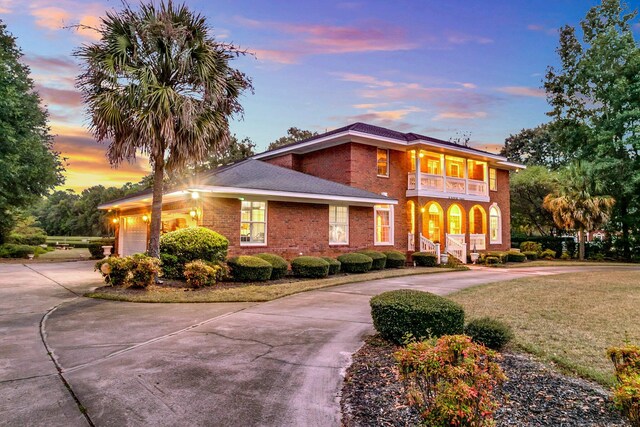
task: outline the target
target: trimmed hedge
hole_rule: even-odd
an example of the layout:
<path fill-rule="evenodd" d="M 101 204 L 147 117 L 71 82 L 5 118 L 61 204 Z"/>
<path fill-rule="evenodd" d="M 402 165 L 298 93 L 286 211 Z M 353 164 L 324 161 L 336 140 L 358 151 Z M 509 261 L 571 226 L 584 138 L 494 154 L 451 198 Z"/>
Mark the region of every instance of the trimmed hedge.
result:
<path fill-rule="evenodd" d="M 10 243 L 6 243 L 0 246 L 0 258 L 28 258 L 28 254 L 34 254 L 36 257 L 40 254 L 47 251 L 37 246 L 22 245 Z"/>
<path fill-rule="evenodd" d="M 538 259 L 538 254 L 537 252 L 533 252 L 527 251 L 528 252 L 523 252 L 527 259 L 528 260 L 533 261 Z"/>
<path fill-rule="evenodd" d="M 112 246 L 110 254 L 114 254 L 114 240 L 104 239 L 106 240 L 93 241 L 88 243 L 87 247 L 90 253 L 92 259 L 99 259 L 104 258 L 104 251 L 102 246 Z"/>
<path fill-rule="evenodd" d="M 426 292 L 414 290 L 403 289 L 386 292 L 373 297 L 370 301 L 371 311 L 374 327 L 382 337 L 397 344 L 402 344 L 406 337 L 418 339 L 460 334 L 464 331 L 464 309 L 458 304 L 445 298 Z"/>
<path fill-rule="evenodd" d="M 403 268 L 406 263 L 406 255 L 399 251 L 392 250 L 383 252 L 387 258 L 386 263 L 386 268 Z"/>
<path fill-rule="evenodd" d="M 501 264 L 501 262 L 500 258 L 493 256 L 487 256 L 485 259 L 485 264 L 488 265 L 496 265 Z"/>
<path fill-rule="evenodd" d="M 312 278 L 323 278 L 328 276 L 329 272 L 330 264 L 322 258 L 310 256 L 301 256 L 291 260 L 292 271 L 295 277 Z"/>
<path fill-rule="evenodd" d="M 340 272 L 341 268 L 341 262 L 336 259 L 329 257 L 323 257 L 321 258 L 329 263 L 329 275 L 334 275 Z"/>
<path fill-rule="evenodd" d="M 337 258 L 341 265 L 341 271 L 348 273 L 363 273 L 368 272 L 371 268 L 373 261 L 374 260 L 370 257 L 361 253 L 350 253 L 348 254 L 341 255 Z"/>
<path fill-rule="evenodd" d="M 412 254 L 412 260 L 415 262 L 416 266 L 431 267 L 437 266 L 438 262 L 437 255 L 423 252 L 416 252 Z"/>
<path fill-rule="evenodd" d="M 555 259 L 557 252 L 551 249 L 545 249 L 540 255 L 539 257 L 542 259 L 550 260 Z M 570 254 L 569 257 L 570 259 Z"/>
<path fill-rule="evenodd" d="M 242 282 L 263 281 L 269 280 L 271 276 L 273 268 L 271 264 L 263 259 L 252 256 L 241 255 L 241 256 L 232 257 L 227 262 L 228 267 L 229 265 L 231 277 L 236 281 Z"/>
<path fill-rule="evenodd" d="M 385 254 L 381 252 L 373 250 L 361 250 L 356 252 L 366 255 L 372 259 L 372 263 L 371 270 L 381 270 L 385 268 L 387 258 Z"/>
<path fill-rule="evenodd" d="M 510 251 L 509 253 L 508 251 L 507 258 L 508 262 L 522 262 L 526 261 L 527 257 L 524 253 L 514 251 Z"/>
<path fill-rule="evenodd" d="M 537 242 L 529 241 L 525 241 L 521 243 L 519 247 L 522 252 L 534 252 L 538 253 L 542 252 L 542 244 L 541 244 Z"/>
<path fill-rule="evenodd" d="M 161 236 L 160 241 L 160 253 L 171 255 L 177 257 L 177 262 L 171 266 L 176 275 L 174 278 L 183 278 L 183 273 L 184 265 L 189 262 L 197 260 L 216 262 L 223 262 L 226 257 L 229 242 L 225 237 L 216 232 L 204 227 L 190 227 L 167 233 Z"/>
<path fill-rule="evenodd" d="M 253 256 L 263 259 L 270 263 L 273 269 L 271 275 L 270 280 L 276 280 L 282 278 L 287 275 L 289 265 L 285 259 L 277 255 L 269 253 L 260 253 Z"/>
<path fill-rule="evenodd" d="M 494 350 L 500 350 L 515 337 L 509 325 L 499 320 L 488 317 L 482 317 L 484 318 L 475 319 L 469 322 L 465 327 L 464 333 L 471 337 L 473 341 Z"/>
<path fill-rule="evenodd" d="M 511 235 L 512 247 L 519 247 L 520 243 L 527 241 L 539 243 L 542 245 L 542 249 L 551 249 L 560 255 L 563 251 L 563 241 L 566 248 L 570 255 L 575 255 L 577 248 L 577 243 L 573 237 L 538 236 Z"/>
<path fill-rule="evenodd" d="M 36 233 L 32 234 L 12 233 L 6 238 L 6 243 L 10 243 L 20 245 L 36 246 L 41 245 L 46 243 L 47 235 L 45 234 Z"/>

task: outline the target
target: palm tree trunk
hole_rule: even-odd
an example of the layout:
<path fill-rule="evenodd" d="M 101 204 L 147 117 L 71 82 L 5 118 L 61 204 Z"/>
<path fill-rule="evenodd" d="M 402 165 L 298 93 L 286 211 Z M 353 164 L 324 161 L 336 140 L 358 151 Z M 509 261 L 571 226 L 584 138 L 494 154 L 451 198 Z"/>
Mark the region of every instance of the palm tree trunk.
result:
<path fill-rule="evenodd" d="M 583 261 L 585 256 L 585 238 L 584 229 L 580 228 L 578 232 L 579 246 L 579 260 Z"/>
<path fill-rule="evenodd" d="M 151 217 L 150 234 L 148 250 L 148 255 L 152 257 L 159 258 L 160 233 L 161 227 L 161 217 L 163 193 L 164 158 L 161 152 L 154 160 L 154 172 L 153 195 Z"/>

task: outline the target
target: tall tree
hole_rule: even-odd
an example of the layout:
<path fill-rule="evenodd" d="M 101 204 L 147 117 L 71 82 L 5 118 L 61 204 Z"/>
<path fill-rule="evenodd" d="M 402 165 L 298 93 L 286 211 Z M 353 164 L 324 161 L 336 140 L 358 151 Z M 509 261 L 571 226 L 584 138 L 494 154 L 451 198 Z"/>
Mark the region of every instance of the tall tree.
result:
<path fill-rule="evenodd" d="M 562 151 L 562 147 L 558 145 L 554 139 L 549 124 L 543 124 L 531 129 L 523 129 L 518 133 L 510 136 L 505 140 L 505 144 L 500 153 L 511 161 L 528 165 L 540 165 L 552 169 L 556 169 L 564 164 L 566 157 Z"/>
<path fill-rule="evenodd" d="M 22 51 L 17 47 L 15 38 L 8 32 L 6 26 L 0 21 L 0 240 L 1 244 L 13 225 L 16 211 L 35 202 L 43 195 L 64 181 L 62 174 L 64 170 L 63 163 L 58 153 L 53 150 L 53 140 L 47 124 L 47 112 L 40 104 L 40 99 L 29 76 L 29 68 L 21 63 Z"/>
<path fill-rule="evenodd" d="M 512 230 L 522 232 L 530 235 L 535 233 L 541 235 L 549 235 L 556 229 L 553 217 L 542 205 L 545 197 L 557 189 L 557 180 L 554 172 L 550 172 L 546 167 L 534 165 L 511 175 L 510 179 L 511 215 L 511 224 Z"/>
<path fill-rule="evenodd" d="M 229 143 L 228 119 L 231 115 L 243 113 L 239 98 L 243 91 L 252 88 L 250 78 L 228 64 L 231 60 L 244 53 L 232 45 L 218 42 L 214 39 L 213 32 L 202 15 L 193 12 L 183 5 L 178 6 L 170 0 L 158 3 L 141 4 L 136 11 L 125 2 L 123 11 L 107 13 L 98 29 L 100 41 L 79 48 L 75 53 L 83 62 L 83 72 L 77 80 L 91 117 L 91 130 L 99 142 L 109 141 L 107 156 L 111 164 L 116 166 L 125 160 L 134 160 L 138 151 L 150 156 L 154 176 L 150 234 L 148 254 L 158 258 L 164 173 L 179 170 L 189 164 L 203 161 L 209 152 L 224 149 Z"/>
<path fill-rule="evenodd" d="M 315 136 L 319 134 L 315 131 L 303 130 L 296 127 L 292 127 L 287 130 L 287 135 L 280 138 L 269 144 L 268 150 L 271 150 Z"/>
<path fill-rule="evenodd" d="M 236 135 L 232 135 L 230 139 L 230 145 L 224 150 L 218 150 L 210 153 L 206 160 L 195 169 L 202 170 L 212 169 L 239 161 L 254 155 L 256 144 L 251 139 L 247 137 L 241 140 L 236 137 Z"/>
<path fill-rule="evenodd" d="M 584 260 L 585 248 L 585 232 L 593 231 L 609 220 L 611 209 L 615 203 L 614 198 L 602 194 L 601 184 L 596 180 L 588 164 L 577 162 L 561 171 L 556 190 L 545 197 L 543 205 L 552 215 L 559 228 L 567 230 L 576 230 L 578 234 L 580 260 Z"/>
<path fill-rule="evenodd" d="M 575 28 L 566 25 L 560 32 L 560 45 L 558 50 L 561 66 L 549 68 L 546 77 L 545 87 L 552 110 L 549 114 L 554 120 L 551 125 L 557 141 L 572 158 L 595 162 L 593 171 L 616 200 L 616 204 L 613 212 L 614 222 L 620 224 L 624 257 L 629 258 L 631 254 L 629 239 L 631 233 L 640 231 L 640 219 L 637 214 L 640 207 L 640 200 L 637 195 L 640 191 L 640 49 L 634 37 L 633 28 L 637 12 L 629 12 L 619 0 L 603 0 L 601 4 L 590 9 L 582 23 L 582 42 L 578 39 Z"/>

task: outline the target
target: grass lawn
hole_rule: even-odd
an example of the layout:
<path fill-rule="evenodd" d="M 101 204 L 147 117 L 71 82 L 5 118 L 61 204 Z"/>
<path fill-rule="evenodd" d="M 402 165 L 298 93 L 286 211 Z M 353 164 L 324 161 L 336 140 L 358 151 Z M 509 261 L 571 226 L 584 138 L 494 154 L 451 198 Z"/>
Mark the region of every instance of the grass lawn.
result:
<path fill-rule="evenodd" d="M 516 335 L 515 346 L 549 361 L 554 362 L 565 370 L 605 385 L 611 385 L 614 381 L 612 366 L 605 353 L 608 347 L 622 345 L 626 339 L 635 344 L 640 344 L 640 271 L 628 270 L 576 273 L 549 276 L 524 278 L 466 289 L 449 297 L 464 306 L 468 319 L 485 316 L 495 317 L 511 325 Z"/>
<path fill-rule="evenodd" d="M 34 261 L 61 261 L 84 260 L 90 260 L 91 255 L 88 249 L 84 248 L 72 248 L 74 249 L 62 250 L 54 250 L 41 255 Z"/>
<path fill-rule="evenodd" d="M 617 262 L 589 261 L 567 260 L 537 260 L 533 261 L 529 261 L 522 263 L 509 263 L 501 267 L 511 268 L 534 267 L 556 267 L 571 266 L 575 267 L 582 266 L 600 266 L 604 265 L 609 266 L 639 266 L 639 264 Z"/>
<path fill-rule="evenodd" d="M 221 288 L 214 287 L 195 290 L 180 288 L 172 288 L 155 286 L 145 289 L 126 289 L 111 287 L 104 287 L 84 295 L 88 297 L 121 301 L 152 303 L 186 303 L 209 302 L 262 302 L 272 300 L 293 294 L 312 290 L 351 283 L 387 278 L 423 274 L 429 274 L 452 271 L 451 269 L 440 268 L 416 267 L 412 268 L 383 270 L 360 274 L 345 275 L 323 279 L 297 280 L 285 283 L 266 284 L 240 286 Z"/>

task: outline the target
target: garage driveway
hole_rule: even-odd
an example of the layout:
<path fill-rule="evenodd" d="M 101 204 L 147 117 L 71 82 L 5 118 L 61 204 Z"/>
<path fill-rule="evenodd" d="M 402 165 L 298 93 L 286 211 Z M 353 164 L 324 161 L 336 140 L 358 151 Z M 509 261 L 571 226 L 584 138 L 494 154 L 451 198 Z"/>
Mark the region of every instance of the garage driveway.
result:
<path fill-rule="evenodd" d="M 390 289 L 409 288 L 444 294 L 473 285 L 532 275 L 544 275 L 588 269 L 580 268 L 476 269 L 470 272 L 454 272 L 388 279 L 347 285 L 299 294 L 266 303 L 174 304 L 143 304 L 103 301 L 84 298 L 81 293 L 100 284 L 100 277 L 93 271 L 91 262 L 52 264 L 0 264 L 0 425 L 131 426 L 137 425 L 314 426 L 339 425 L 339 397 L 344 369 L 348 366 L 350 355 L 360 347 L 364 336 L 372 332 L 368 301 L 371 296 Z"/>

